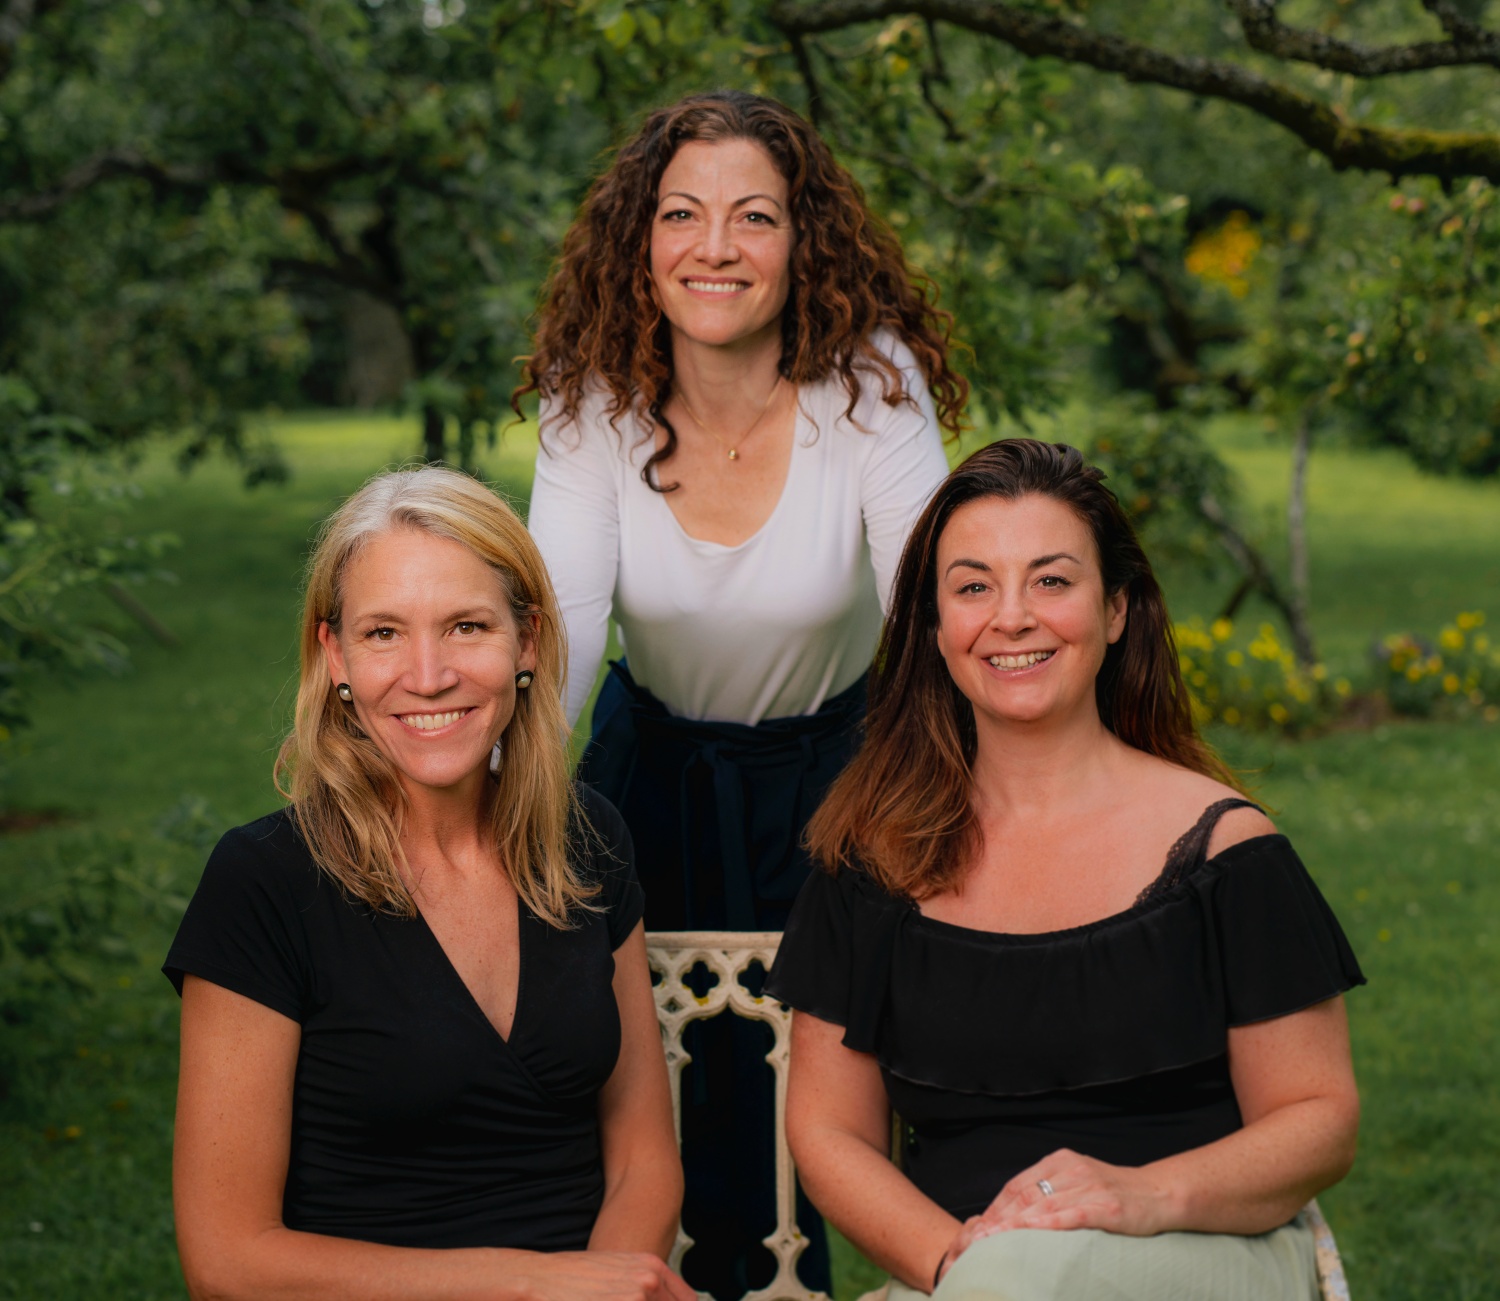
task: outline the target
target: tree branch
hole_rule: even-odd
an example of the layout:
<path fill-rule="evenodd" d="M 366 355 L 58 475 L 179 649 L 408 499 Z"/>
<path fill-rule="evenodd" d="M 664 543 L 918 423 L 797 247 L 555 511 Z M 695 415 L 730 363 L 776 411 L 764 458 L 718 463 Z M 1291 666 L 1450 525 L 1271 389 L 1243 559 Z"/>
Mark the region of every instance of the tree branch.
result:
<path fill-rule="evenodd" d="M 143 178 L 155 187 L 204 191 L 214 182 L 214 175 L 197 168 L 177 167 L 155 162 L 129 149 L 101 154 L 72 167 L 52 188 L 12 198 L 0 198 L 0 223 L 44 220 L 77 196 L 104 181 L 122 178 Z"/>
<path fill-rule="evenodd" d="M 1470 24 L 1453 27 L 1444 22 L 1452 40 L 1377 47 L 1343 41 L 1320 32 L 1288 26 L 1277 17 L 1278 0 L 1227 0 L 1252 48 L 1282 59 L 1306 62 L 1322 68 L 1364 78 L 1421 71 L 1435 68 L 1484 64 L 1500 68 L 1500 36 L 1488 33 Z M 1442 4 L 1442 0 L 1429 0 L 1427 8 Z"/>
<path fill-rule="evenodd" d="M 1028 57 L 1050 57 L 1121 75 L 1128 80 L 1164 86 L 1241 105 L 1287 129 L 1339 169 L 1382 171 L 1397 177 L 1416 173 L 1447 181 L 1475 175 L 1500 183 L 1500 134 L 1379 127 L 1352 122 L 1324 101 L 1232 62 L 1173 54 L 1114 35 L 1096 32 L 1077 22 L 996 0 L 775 0 L 770 16 L 788 35 L 821 32 L 901 14 L 917 14 L 998 39 Z"/>
<path fill-rule="evenodd" d="M 1479 23 L 1461 11 L 1458 5 L 1451 0 L 1422 0 L 1423 7 L 1435 16 L 1446 32 L 1456 41 L 1476 41 L 1493 36 Z"/>

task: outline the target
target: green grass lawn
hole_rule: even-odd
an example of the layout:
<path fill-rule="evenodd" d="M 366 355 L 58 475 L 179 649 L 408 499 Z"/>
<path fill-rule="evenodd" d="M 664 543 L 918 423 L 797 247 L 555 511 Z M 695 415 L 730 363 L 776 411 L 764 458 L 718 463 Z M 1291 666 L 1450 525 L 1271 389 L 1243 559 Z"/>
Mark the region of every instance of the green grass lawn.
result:
<path fill-rule="evenodd" d="M 34 727 L 12 747 L 5 793 L 10 807 L 60 810 L 61 823 L 0 838 L 0 866 L 10 901 L 40 898 L 78 862 L 118 863 L 144 891 L 120 904 L 126 954 L 93 962 L 94 994 L 60 1002 L 48 1016 L 0 1029 L 0 1062 L 12 1063 L 10 1090 L 0 1101 L 0 1298 L 181 1298 L 171 1231 L 169 1177 L 176 1001 L 156 969 L 202 861 L 204 838 L 274 807 L 270 764 L 290 707 L 299 572 L 315 522 L 372 470 L 401 461 L 415 441 L 409 424 L 380 418 L 308 417 L 276 426 L 297 475 L 288 488 L 244 491 L 230 467 L 210 464 L 183 480 L 164 457 L 145 463 L 129 527 L 171 529 L 184 543 L 167 561 L 180 580 L 142 593 L 182 645 L 162 648 L 99 608 L 131 641 L 135 666 L 122 677 L 86 676 L 38 688 Z M 1255 779 L 1345 923 L 1371 982 L 1349 999 L 1365 1112 L 1361 1157 L 1350 1180 L 1321 1199 L 1342 1245 L 1357 1301 L 1500 1296 L 1500 924 L 1500 727 L 1478 723 L 1393 723 L 1294 743 L 1228 734 L 1215 738 Z M 1422 478 L 1395 456 L 1319 451 L 1310 484 L 1317 631 L 1330 661 L 1357 664 L 1374 635 L 1398 629 L 1433 632 L 1459 609 L 1485 609 L 1500 624 L 1500 487 Z M 1257 511 L 1270 512 L 1284 496 L 1286 454 L 1241 423 L 1217 431 Z M 526 495 L 533 447 L 522 429 L 482 458 L 483 469 L 519 501 Z M 1192 573 L 1166 574 L 1176 615 L 1212 614 L 1225 591 Z M 846 1255 L 840 1295 L 854 1297 L 868 1276 Z"/>

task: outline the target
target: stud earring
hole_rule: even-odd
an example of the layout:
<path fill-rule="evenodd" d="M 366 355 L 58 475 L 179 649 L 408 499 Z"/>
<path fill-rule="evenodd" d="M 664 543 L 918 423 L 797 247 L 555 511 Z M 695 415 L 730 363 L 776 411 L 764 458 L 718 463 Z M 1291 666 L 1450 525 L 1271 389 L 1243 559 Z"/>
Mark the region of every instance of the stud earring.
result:
<path fill-rule="evenodd" d="M 502 742 L 498 737 L 492 748 L 488 764 L 488 770 L 491 778 L 498 778 L 503 760 L 503 751 Z"/>
<path fill-rule="evenodd" d="M 346 703 L 352 703 L 353 699 L 352 689 L 348 683 L 339 683 L 336 688 L 336 692 L 340 699 Z"/>
<path fill-rule="evenodd" d="M 526 690 L 532 684 L 535 674 L 529 670 L 524 670 L 517 674 L 515 678 L 516 687 L 521 690 Z"/>

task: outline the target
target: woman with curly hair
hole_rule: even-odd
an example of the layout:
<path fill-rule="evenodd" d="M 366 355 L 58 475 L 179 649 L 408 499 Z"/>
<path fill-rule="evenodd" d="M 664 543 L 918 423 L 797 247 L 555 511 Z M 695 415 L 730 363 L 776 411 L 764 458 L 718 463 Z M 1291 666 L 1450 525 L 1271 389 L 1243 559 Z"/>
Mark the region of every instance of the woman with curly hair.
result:
<path fill-rule="evenodd" d="M 542 432 L 529 522 L 555 581 L 570 638 L 568 717 L 582 714 L 614 618 L 628 654 L 603 685 L 580 774 L 616 802 L 635 837 L 650 929 L 779 929 L 810 865 L 799 843 L 804 824 L 854 748 L 864 683 L 894 569 L 911 522 L 946 472 L 941 431 L 956 432 L 968 385 L 948 365 L 950 321 L 814 129 L 781 104 L 749 93 L 718 92 L 690 97 L 650 115 L 587 195 L 548 287 L 522 393 L 540 393 Z M 764 1045 L 705 1026 L 689 1049 L 706 1070 L 686 1087 L 682 1134 L 688 1171 L 688 1280 L 719 1295 L 740 1295 L 770 1260 L 757 1243 L 771 1227 L 769 1109 L 732 1092 L 744 1076 L 764 1075 Z"/>

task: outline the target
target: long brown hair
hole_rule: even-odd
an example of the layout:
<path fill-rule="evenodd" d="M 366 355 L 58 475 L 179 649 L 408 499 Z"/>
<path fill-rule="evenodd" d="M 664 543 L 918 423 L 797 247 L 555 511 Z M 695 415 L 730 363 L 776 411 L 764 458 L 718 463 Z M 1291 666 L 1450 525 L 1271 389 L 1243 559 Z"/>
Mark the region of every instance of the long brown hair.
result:
<path fill-rule="evenodd" d="M 1163 594 L 1129 520 L 1098 471 L 1073 446 L 1010 438 L 980 449 L 950 474 L 919 518 L 905 547 L 893 588 L 889 613 L 871 674 L 865 740 L 809 824 L 807 839 L 813 857 L 830 870 L 856 863 L 891 893 L 918 900 L 954 887 L 977 846 L 978 828 L 972 805 L 972 766 L 978 741 L 972 705 L 956 686 L 938 649 L 937 554 L 940 539 L 954 511 L 973 500 L 1042 494 L 1069 506 L 1090 529 L 1099 557 L 1106 594 L 1128 593 L 1128 614 L 1123 634 L 1107 650 L 1095 683 L 1099 717 L 1121 740 L 1138 749 L 1238 788 L 1239 782 L 1196 731 Z"/>
<path fill-rule="evenodd" d="M 680 147 L 690 141 L 750 140 L 765 149 L 787 182 L 794 235 L 789 302 L 782 316 L 781 376 L 795 385 L 817 383 L 837 371 L 850 396 L 845 418 L 851 418 L 861 392 L 857 369 L 873 369 L 882 376 L 884 401 L 892 405 L 908 399 L 899 370 L 871 341 L 875 331 L 888 330 L 909 347 L 933 395 L 940 424 L 952 434 L 959 430 L 969 384 L 948 365 L 952 317 L 937 308 L 933 282 L 908 266 L 896 235 L 868 209 L 860 187 L 809 123 L 777 101 L 737 90 L 694 95 L 652 113 L 589 190 L 545 289 L 535 344 L 511 401 L 519 416 L 521 397 L 533 391 L 558 401 L 543 430 L 573 422 L 590 387 L 607 389 L 609 422 L 617 429 L 621 415 L 633 413 L 646 431 L 663 428 L 667 438 L 641 471 L 647 484 L 662 491 L 652 472 L 676 450 L 676 433 L 663 413 L 671 394 L 673 371 L 668 326 L 653 295 L 648 256 L 661 176 Z"/>
<path fill-rule="evenodd" d="M 379 474 L 351 497 L 325 522 L 309 561 L 300 634 L 300 676 L 293 729 L 281 746 L 273 772 L 279 790 L 292 801 L 292 815 L 318 866 L 349 895 L 379 909 L 411 917 L 417 910 L 400 872 L 400 839 L 407 805 L 396 771 L 337 695 L 317 630 L 326 621 L 337 633 L 342 618 L 343 580 L 350 563 L 374 537 L 400 529 L 418 530 L 461 543 L 493 569 L 503 583 L 516 621 L 533 629 L 536 658 L 533 685 L 517 694 L 514 716 L 503 733 L 504 759 L 491 792 L 488 825 L 496 852 L 519 896 L 535 915 L 561 928 L 595 890 L 581 881 L 570 862 L 569 837 L 589 834 L 570 780 L 562 697 L 566 660 L 564 627 L 544 561 L 518 516 L 501 498 L 466 474 L 436 466 Z"/>

